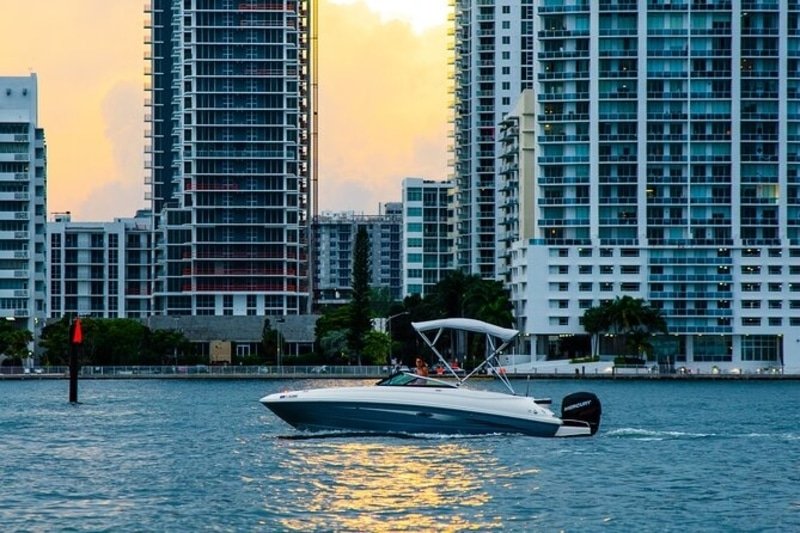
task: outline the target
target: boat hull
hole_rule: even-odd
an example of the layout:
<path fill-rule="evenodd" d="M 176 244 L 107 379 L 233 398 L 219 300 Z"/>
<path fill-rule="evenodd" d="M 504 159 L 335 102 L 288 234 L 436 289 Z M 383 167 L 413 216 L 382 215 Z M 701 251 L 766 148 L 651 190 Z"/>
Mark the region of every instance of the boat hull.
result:
<path fill-rule="evenodd" d="M 480 391 L 437 389 L 426 387 L 424 391 L 382 389 L 378 387 L 358 388 L 322 389 L 272 394 L 261 399 L 262 403 L 280 418 L 298 429 L 310 431 L 344 431 L 422 434 L 457 434 L 468 435 L 510 433 L 544 437 L 557 437 L 563 423 L 549 411 L 536 404 L 534 399 Z"/>

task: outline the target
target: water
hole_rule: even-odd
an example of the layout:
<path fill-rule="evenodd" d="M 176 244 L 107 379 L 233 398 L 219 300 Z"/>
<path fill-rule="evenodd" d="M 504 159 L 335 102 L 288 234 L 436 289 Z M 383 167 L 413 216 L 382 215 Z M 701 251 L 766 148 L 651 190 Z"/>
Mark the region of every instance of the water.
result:
<path fill-rule="evenodd" d="M 4 531 L 570 531 L 787 531 L 800 529 L 800 384 L 796 382 L 665 382 L 533 381 L 530 389 L 557 402 L 566 394 L 580 389 L 596 392 L 604 403 L 604 417 L 600 432 L 592 439 L 557 440 L 515 436 L 450 437 L 349 437 L 303 438 L 257 402 L 264 394 L 288 388 L 321 386 L 322 381 L 85 381 L 80 382 L 81 406 L 68 405 L 68 381 L 0 382 L 0 528 Z M 335 381 L 337 387 L 364 383 L 357 381 Z"/>

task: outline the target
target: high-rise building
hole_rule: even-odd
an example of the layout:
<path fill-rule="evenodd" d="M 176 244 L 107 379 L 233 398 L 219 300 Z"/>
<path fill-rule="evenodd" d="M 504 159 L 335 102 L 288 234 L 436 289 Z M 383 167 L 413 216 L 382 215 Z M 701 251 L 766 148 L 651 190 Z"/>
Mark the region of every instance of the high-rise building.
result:
<path fill-rule="evenodd" d="M 403 282 L 400 257 L 402 252 L 402 203 L 386 203 L 380 215 L 359 215 L 351 212 L 323 213 L 316 218 L 313 226 L 315 251 L 315 272 L 314 285 L 316 293 L 314 298 L 316 305 L 343 304 L 351 300 L 354 249 L 358 231 L 361 226 L 366 228 L 370 246 L 370 287 L 385 290 L 391 300 L 401 300 L 403 296 L 402 287 Z"/>
<path fill-rule="evenodd" d="M 15 321 L 15 326 L 29 330 L 36 335 L 43 326 L 43 319 L 47 316 L 45 231 L 46 215 L 46 149 L 43 129 L 38 124 L 38 90 L 36 74 L 24 77 L 0 77 L 0 200 L 0 301 L 0 319 Z"/>
<path fill-rule="evenodd" d="M 403 199 L 403 248 L 402 253 L 403 297 L 414 294 L 423 296 L 444 277 L 446 273 L 453 270 L 453 233 L 452 184 L 448 181 L 437 181 L 418 178 L 405 178 L 402 183 Z"/>
<path fill-rule="evenodd" d="M 50 316 L 56 318 L 64 316 L 88 316 L 108 318 L 147 318 L 150 314 L 150 291 L 152 220 L 149 210 L 141 210 L 132 218 L 118 218 L 111 222 L 72 222 L 70 213 L 56 213 L 46 227 L 50 244 L 49 254 L 50 270 L 49 290 L 50 298 Z"/>
<path fill-rule="evenodd" d="M 640 298 L 663 312 L 671 335 L 654 339 L 652 354 L 661 361 L 689 369 L 737 368 L 748 370 L 789 367 L 800 370 L 800 314 L 800 129 L 800 1 L 663 1 L 541 2 L 536 8 L 536 152 L 534 207 L 518 214 L 531 219 L 533 238 L 518 241 L 512 254 L 513 289 L 521 327 L 533 337 L 536 356 L 566 356 L 571 351 L 558 340 L 567 335 L 584 333 L 580 319 L 586 309 L 623 295 Z"/>
<path fill-rule="evenodd" d="M 191 315 L 299 314 L 309 310 L 309 224 L 315 208 L 312 127 L 314 119 L 313 60 L 313 0 L 273 0 L 269 2 L 232 0 L 155 0 L 147 6 L 149 88 L 147 146 L 155 247 L 153 305 L 154 314 Z"/>
<path fill-rule="evenodd" d="M 497 278 L 507 284 L 511 281 L 510 271 L 512 248 L 515 242 L 533 237 L 533 217 L 519 215 L 534 211 L 535 142 L 536 129 L 535 114 L 535 95 L 531 89 L 525 89 L 516 104 L 498 127 L 498 137 L 502 147 L 499 155 L 497 187 L 498 191 Z"/>
<path fill-rule="evenodd" d="M 453 170 L 456 266 L 463 271 L 489 279 L 497 278 L 497 239 L 499 228 L 497 177 L 498 171 L 497 159 L 502 145 L 496 135 L 496 127 L 510 110 L 522 90 L 533 87 L 534 6 L 533 0 L 454 0 L 454 147 Z"/>

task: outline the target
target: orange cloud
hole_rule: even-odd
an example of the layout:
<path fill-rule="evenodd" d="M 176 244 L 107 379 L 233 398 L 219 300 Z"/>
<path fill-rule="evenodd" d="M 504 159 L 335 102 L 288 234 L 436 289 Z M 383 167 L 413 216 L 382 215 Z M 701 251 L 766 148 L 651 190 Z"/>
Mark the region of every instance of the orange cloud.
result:
<path fill-rule="evenodd" d="M 143 176 L 144 117 L 143 0 L 4 0 L 0 24 L 0 76 L 39 75 L 39 125 L 45 129 L 48 146 L 48 211 L 72 211 L 74 220 L 105 220 L 133 215 L 135 210 L 145 206 Z M 324 0 L 320 4 L 320 111 L 320 209 L 376 212 L 379 203 L 400 200 L 400 180 L 406 176 L 445 178 L 447 120 L 445 26 L 416 34 L 408 24 L 384 21 L 362 4 L 334 5 Z"/>
<path fill-rule="evenodd" d="M 76 220 L 109 220 L 115 216 L 131 216 L 136 209 L 145 205 L 142 163 L 116 160 L 114 151 L 125 145 L 141 153 L 143 147 L 143 3 L 139 0 L 114 1 L 98 0 L 3 0 L 3 15 L 0 19 L 0 75 L 27 75 L 31 72 L 37 73 L 39 88 L 39 125 L 44 128 L 48 146 L 48 208 L 49 212 L 72 211 Z M 102 107 L 120 86 L 133 87 L 134 95 L 127 98 L 111 114 Z M 109 115 L 126 116 L 129 123 L 124 129 L 110 128 Z M 127 190 L 124 196 L 101 193 L 109 184 Z"/>
<path fill-rule="evenodd" d="M 399 201 L 402 177 L 415 176 L 440 180 L 446 178 L 446 144 L 448 127 L 446 51 L 446 29 L 444 25 L 416 34 L 408 23 L 381 21 L 380 17 L 362 4 L 338 5 L 322 2 L 319 15 L 319 182 L 321 210 L 351 210 L 368 213 L 376 212 L 379 202 Z"/>

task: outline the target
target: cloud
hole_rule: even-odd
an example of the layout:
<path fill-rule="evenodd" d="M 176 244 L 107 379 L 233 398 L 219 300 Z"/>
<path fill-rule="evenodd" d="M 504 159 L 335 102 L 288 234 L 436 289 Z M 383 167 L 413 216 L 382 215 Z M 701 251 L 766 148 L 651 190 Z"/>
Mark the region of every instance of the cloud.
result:
<path fill-rule="evenodd" d="M 0 75 L 38 74 L 40 126 L 44 128 L 48 146 L 48 211 L 71 211 L 75 220 L 95 220 L 129 216 L 144 203 L 143 166 L 140 159 L 143 149 L 143 5 L 142 0 L 3 0 L 3 15 L 0 20 Z M 343 5 L 321 0 L 319 7 L 320 160 L 319 165 L 320 209 L 377 212 L 378 204 L 400 199 L 400 181 L 408 175 L 442 180 L 445 176 L 447 127 L 446 26 L 433 24 L 441 15 L 420 16 L 435 4 L 430 0 L 369 0 Z M 436 10 L 441 9 L 442 0 L 435 0 Z"/>
<path fill-rule="evenodd" d="M 112 166 L 110 174 L 95 180 L 96 186 L 90 189 L 87 196 L 76 208 L 82 219 L 99 221 L 112 219 L 116 217 L 132 217 L 136 209 L 145 207 L 143 176 L 143 130 L 142 93 L 139 85 L 133 82 L 120 82 L 111 88 L 102 102 L 102 116 L 105 127 L 104 136 L 111 148 Z"/>
<path fill-rule="evenodd" d="M 363 4 L 334 5 L 322 2 L 319 20 L 319 122 L 320 126 L 319 167 L 320 210 L 354 209 L 360 212 L 377 212 L 378 204 L 400 200 L 401 180 L 408 175 L 439 180 L 446 178 L 448 115 L 446 29 L 444 25 L 417 34 L 408 23 L 393 21 L 384 22 Z M 358 182 L 370 195 L 365 206 L 363 195 L 357 199 L 343 198 L 334 192 L 348 182 Z"/>

